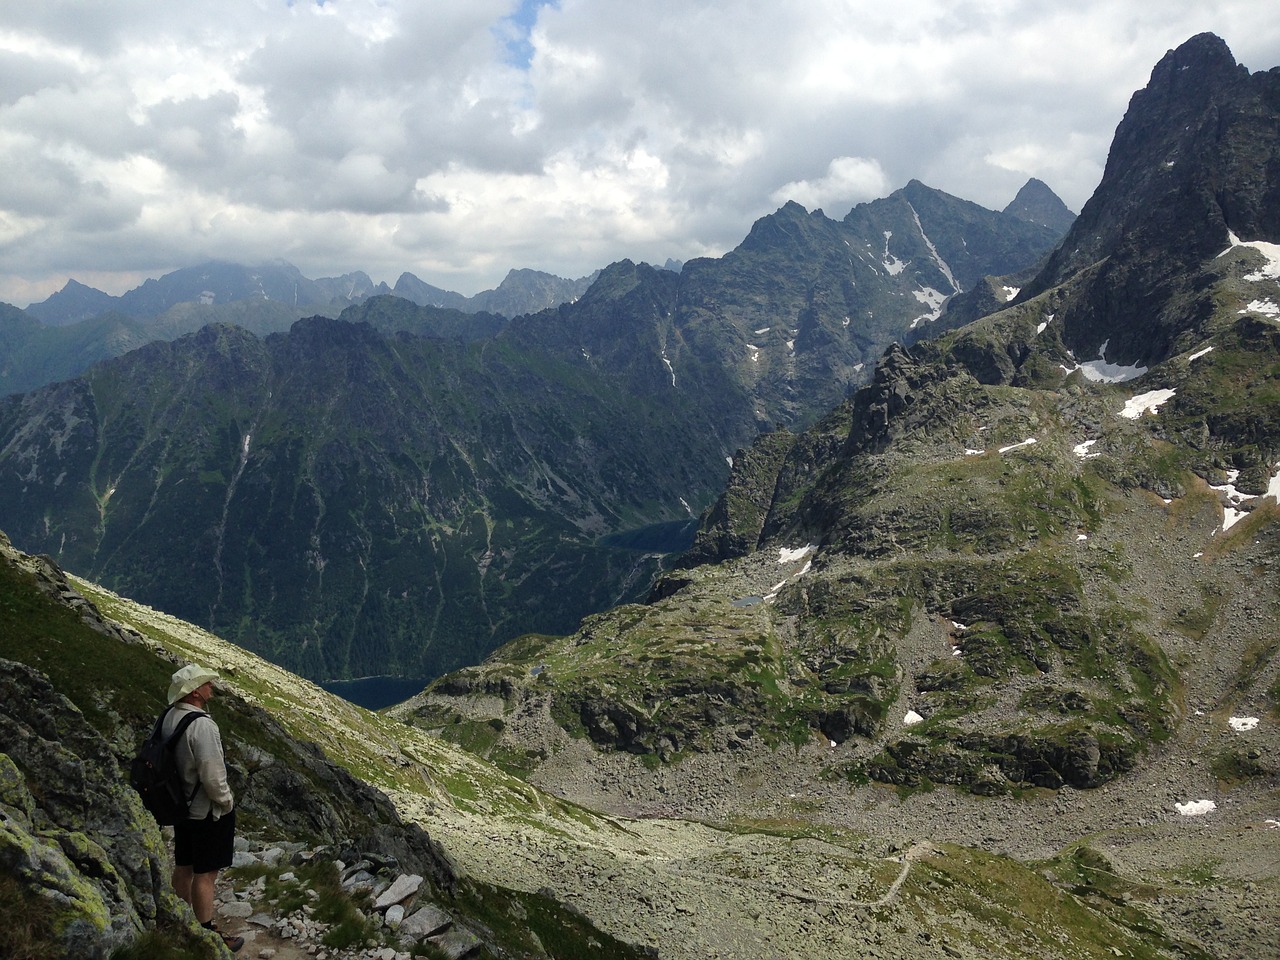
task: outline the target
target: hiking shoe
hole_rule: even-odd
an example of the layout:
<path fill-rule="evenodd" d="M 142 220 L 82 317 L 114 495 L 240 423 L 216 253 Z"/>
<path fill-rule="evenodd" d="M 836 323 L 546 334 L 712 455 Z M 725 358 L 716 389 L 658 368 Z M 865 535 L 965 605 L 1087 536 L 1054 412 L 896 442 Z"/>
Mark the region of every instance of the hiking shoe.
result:
<path fill-rule="evenodd" d="M 241 936 L 223 933 L 219 932 L 219 935 L 228 949 L 233 953 L 238 952 L 244 945 L 245 939 Z"/>

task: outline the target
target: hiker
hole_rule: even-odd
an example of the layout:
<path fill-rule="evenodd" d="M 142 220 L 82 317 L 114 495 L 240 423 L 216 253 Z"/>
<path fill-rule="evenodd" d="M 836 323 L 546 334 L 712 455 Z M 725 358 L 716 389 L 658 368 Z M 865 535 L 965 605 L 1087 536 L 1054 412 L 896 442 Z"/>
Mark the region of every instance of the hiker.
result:
<path fill-rule="evenodd" d="M 232 865 L 235 823 L 234 797 L 228 782 L 219 728 L 205 710 L 214 693 L 215 672 L 197 664 L 188 664 L 172 675 L 168 698 L 171 707 L 163 719 L 164 736 L 170 736 L 185 713 L 196 711 L 207 713 L 192 723 L 174 747 L 174 756 L 181 774 L 185 793 L 191 800 L 187 817 L 175 824 L 175 867 L 172 880 L 176 893 L 191 906 L 198 922 L 207 929 L 216 931 L 213 924 L 216 880 L 219 870 Z M 243 946 L 243 938 L 222 934 L 222 939 L 233 952 Z"/>

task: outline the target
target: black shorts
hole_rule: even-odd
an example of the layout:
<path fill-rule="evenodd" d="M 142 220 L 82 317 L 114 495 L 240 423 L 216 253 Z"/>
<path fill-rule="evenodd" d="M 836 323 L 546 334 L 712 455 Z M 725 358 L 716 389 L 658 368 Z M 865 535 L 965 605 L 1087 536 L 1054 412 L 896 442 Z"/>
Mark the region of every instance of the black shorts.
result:
<path fill-rule="evenodd" d="M 189 866 L 195 874 L 210 872 L 232 866 L 234 852 L 235 809 L 214 821 L 211 814 L 204 820 L 185 819 L 175 824 L 175 865 L 179 867 Z"/>

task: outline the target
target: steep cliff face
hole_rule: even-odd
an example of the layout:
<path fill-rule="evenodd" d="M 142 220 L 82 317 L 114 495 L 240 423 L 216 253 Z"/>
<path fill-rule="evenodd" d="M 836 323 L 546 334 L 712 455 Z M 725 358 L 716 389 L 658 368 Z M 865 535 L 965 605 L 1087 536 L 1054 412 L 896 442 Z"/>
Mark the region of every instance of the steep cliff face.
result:
<path fill-rule="evenodd" d="M 1280 134 L 1275 118 L 1280 108 L 1280 74 L 1274 70 L 1250 74 L 1216 35 L 1200 34 L 1169 53 L 1156 65 L 1146 88 L 1135 93 L 1115 136 L 1101 183 L 1039 276 L 1019 296 L 1024 302 L 1083 273 L 1079 289 L 1058 315 L 1066 345 L 1083 358 L 1093 358 L 1104 343 L 1108 360 L 1149 365 L 1185 348 L 1213 308 L 1205 286 L 1196 283 L 1198 267 L 1229 247 L 1231 234 L 1245 242 L 1280 240 Z"/>

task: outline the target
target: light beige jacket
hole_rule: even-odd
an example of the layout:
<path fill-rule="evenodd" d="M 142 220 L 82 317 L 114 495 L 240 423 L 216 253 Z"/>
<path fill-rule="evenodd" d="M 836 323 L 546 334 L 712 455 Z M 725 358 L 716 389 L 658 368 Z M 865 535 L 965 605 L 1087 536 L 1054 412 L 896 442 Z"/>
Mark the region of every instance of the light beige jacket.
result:
<path fill-rule="evenodd" d="M 190 819 L 205 819 L 212 810 L 215 821 L 234 808 L 234 797 L 227 781 L 227 774 L 219 728 L 212 718 L 206 716 L 193 721 L 182 738 L 175 746 L 174 756 L 183 780 L 186 795 L 190 795 L 198 782 L 199 786 L 190 805 L 189 814 Z M 179 702 L 166 714 L 162 730 L 165 736 L 170 736 L 185 712 L 201 712 L 193 705 Z"/>

